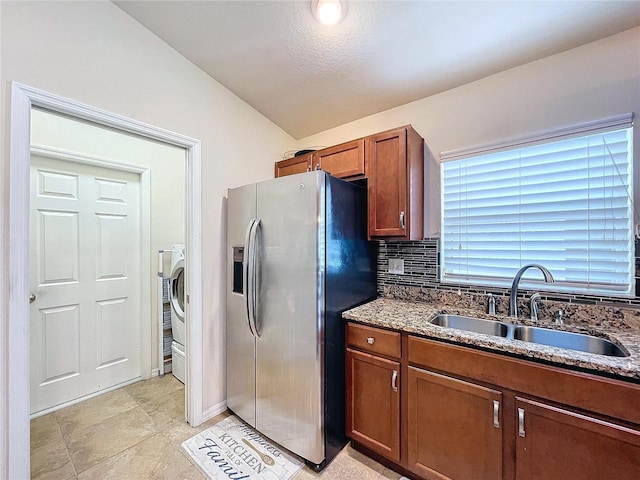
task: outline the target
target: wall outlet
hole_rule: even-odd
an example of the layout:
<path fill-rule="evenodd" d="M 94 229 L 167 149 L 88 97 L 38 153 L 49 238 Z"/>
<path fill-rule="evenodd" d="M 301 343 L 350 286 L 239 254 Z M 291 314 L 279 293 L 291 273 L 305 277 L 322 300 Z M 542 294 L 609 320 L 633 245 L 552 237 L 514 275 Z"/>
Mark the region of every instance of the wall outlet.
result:
<path fill-rule="evenodd" d="M 389 264 L 388 273 L 395 274 L 404 274 L 404 259 L 389 259 Z"/>

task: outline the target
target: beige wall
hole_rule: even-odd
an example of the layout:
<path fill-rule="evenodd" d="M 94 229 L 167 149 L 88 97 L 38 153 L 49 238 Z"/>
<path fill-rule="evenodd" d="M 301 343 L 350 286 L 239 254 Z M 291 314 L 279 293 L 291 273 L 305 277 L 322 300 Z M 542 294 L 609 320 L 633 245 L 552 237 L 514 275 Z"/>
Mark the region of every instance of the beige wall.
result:
<path fill-rule="evenodd" d="M 55 150 L 150 169 L 150 219 L 142 219 L 149 222 L 150 230 L 150 260 L 151 270 L 146 275 L 151 293 L 150 318 L 145 318 L 142 322 L 150 322 L 152 335 L 151 340 L 152 369 L 158 368 L 157 329 L 158 296 L 157 291 L 158 249 L 170 249 L 173 244 L 185 244 L 185 150 L 114 131 L 100 126 L 39 110 L 33 108 L 31 120 L 31 141 L 33 146 L 49 148 Z M 165 277 L 170 275 L 170 254 L 165 254 L 164 267 Z"/>
<path fill-rule="evenodd" d="M 203 323 L 203 408 L 205 412 L 224 402 L 224 347 L 225 291 L 224 244 L 225 232 L 223 202 L 227 188 L 272 177 L 274 160 L 293 143 L 292 138 L 195 66 L 110 2 L 57 2 L 1 1 L 0 6 L 0 45 L 2 125 L 0 132 L 2 155 L 2 268 L 6 265 L 9 253 L 6 247 L 8 222 L 7 197 L 10 81 L 15 81 L 201 140 L 202 144 L 202 165 Z M 2 321 L 0 339 L 6 342 L 6 322 Z"/>
<path fill-rule="evenodd" d="M 422 136 L 437 161 L 441 152 L 472 147 L 628 112 L 640 113 L 640 26 L 605 39 L 536 61 L 421 100 L 361 119 L 301 140 L 296 144 L 298 148 L 313 145 L 331 145 L 410 123 Z M 427 187 L 425 211 L 430 214 L 430 227 L 425 229 L 425 236 L 437 234 L 439 230 L 439 188 Z M 634 144 L 635 151 L 640 153 L 640 131 L 636 121 Z M 640 185 L 640 168 L 636 155 L 636 185 Z M 636 188 L 636 205 L 640 205 L 640 188 Z M 436 166 L 431 173 L 436 178 L 440 171 Z"/>

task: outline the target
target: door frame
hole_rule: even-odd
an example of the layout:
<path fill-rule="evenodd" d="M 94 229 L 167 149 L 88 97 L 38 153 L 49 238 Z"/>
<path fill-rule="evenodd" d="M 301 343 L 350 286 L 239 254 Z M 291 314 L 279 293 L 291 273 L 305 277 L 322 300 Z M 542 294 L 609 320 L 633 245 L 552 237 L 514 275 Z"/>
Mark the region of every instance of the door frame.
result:
<path fill-rule="evenodd" d="M 151 172 L 149 167 L 119 162 L 108 159 L 73 152 L 58 148 L 52 148 L 31 143 L 30 163 L 32 155 L 68 163 L 102 168 L 122 172 L 133 173 L 139 177 L 140 191 L 139 197 L 140 207 L 140 219 L 138 227 L 140 232 L 141 254 L 139 269 L 141 273 L 140 282 L 140 353 L 140 378 L 147 379 L 153 376 L 152 367 L 152 328 L 153 320 L 151 316 L 151 231 L 149 219 L 151 214 Z M 120 387 L 123 385 L 117 385 L 82 397 L 51 408 L 45 409 L 35 414 L 39 416 L 44 415 L 59 408 L 70 405 Z M 141 321 L 145 318 L 149 318 L 149 322 Z"/>
<path fill-rule="evenodd" d="M 9 149 L 9 161 L 2 168 L 4 173 L 8 173 L 8 193 L 4 193 L 3 201 L 8 199 L 8 205 L 3 207 L 5 218 L 4 231 L 8 230 L 1 258 L 5 280 L 2 284 L 0 297 L 2 317 L 6 327 L 0 328 L 0 430 L 0 475 L 6 475 L 10 478 L 28 478 L 30 469 L 29 396 L 29 307 L 28 302 L 29 196 L 31 108 L 38 107 L 184 149 L 186 153 L 186 247 L 189 252 L 186 262 L 187 275 L 186 280 L 188 326 L 187 330 L 186 387 L 186 400 L 187 420 L 193 427 L 202 423 L 202 351 L 202 320 L 203 294 L 202 290 L 201 183 L 201 141 L 141 122 L 16 82 L 11 82 L 11 99 Z"/>

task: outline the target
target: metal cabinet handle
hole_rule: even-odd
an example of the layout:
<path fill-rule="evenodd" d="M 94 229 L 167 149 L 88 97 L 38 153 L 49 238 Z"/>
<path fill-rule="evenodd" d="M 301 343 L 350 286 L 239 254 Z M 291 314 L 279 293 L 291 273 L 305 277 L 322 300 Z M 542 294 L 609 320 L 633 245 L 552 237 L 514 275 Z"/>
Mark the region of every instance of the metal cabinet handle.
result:
<path fill-rule="evenodd" d="M 308 172 L 312 170 L 311 165 L 312 164 L 308 164 L 306 171 Z"/>
<path fill-rule="evenodd" d="M 320 164 L 318 163 L 317 162 L 315 169 L 316 170 L 321 170 Z"/>
<path fill-rule="evenodd" d="M 36 295 L 32 293 L 29 296 L 29 302 L 30 304 L 34 302 L 36 299 Z"/>
<path fill-rule="evenodd" d="M 373 337 L 368 337 L 367 339 L 367 343 L 371 345 L 373 345 L 375 341 L 375 338 Z"/>
<path fill-rule="evenodd" d="M 523 408 L 518 408 L 518 432 L 520 437 L 525 437 L 524 415 L 525 413 Z"/>
<path fill-rule="evenodd" d="M 500 428 L 499 417 L 499 409 L 500 405 L 499 401 L 495 400 L 493 400 L 493 426 L 496 428 Z"/>
<path fill-rule="evenodd" d="M 400 221 L 400 227 L 403 231 L 405 228 L 405 212 L 401 210 L 399 219 Z"/>
<path fill-rule="evenodd" d="M 393 392 L 397 392 L 398 391 L 397 382 L 398 374 L 397 370 L 395 370 L 393 371 L 392 380 L 392 388 Z"/>

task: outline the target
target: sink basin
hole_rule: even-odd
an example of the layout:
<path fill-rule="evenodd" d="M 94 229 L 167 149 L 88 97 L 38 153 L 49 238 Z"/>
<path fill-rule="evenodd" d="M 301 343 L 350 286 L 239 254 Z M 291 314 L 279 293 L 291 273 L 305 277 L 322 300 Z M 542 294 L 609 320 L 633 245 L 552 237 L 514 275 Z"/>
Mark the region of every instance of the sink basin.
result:
<path fill-rule="evenodd" d="M 440 314 L 429 322 L 434 325 L 478 333 L 502 337 L 506 337 L 508 333 L 509 329 L 507 325 L 501 322 L 476 318 L 454 315 Z"/>
<path fill-rule="evenodd" d="M 630 355 L 614 343 L 606 339 L 589 335 L 548 329 L 544 328 L 528 326 L 519 326 L 514 329 L 513 338 L 519 340 L 556 347 L 575 350 L 602 355 L 620 357 L 626 357 Z"/>
<path fill-rule="evenodd" d="M 544 345 L 602 355 L 618 357 L 628 357 L 629 355 L 626 351 L 614 343 L 606 339 L 594 336 L 539 327 L 527 326 L 519 326 L 492 320 L 456 315 L 440 314 L 429 322 L 434 325 L 460 330 L 518 340 Z"/>

